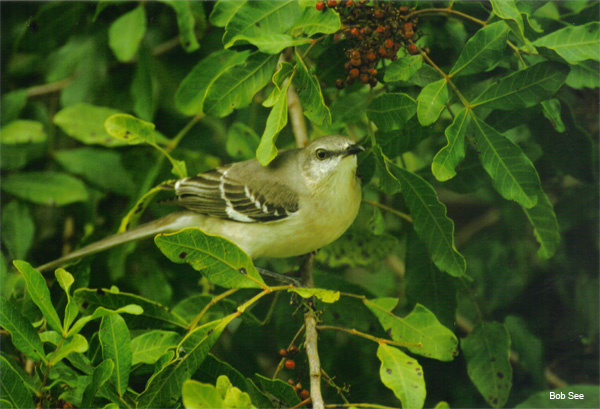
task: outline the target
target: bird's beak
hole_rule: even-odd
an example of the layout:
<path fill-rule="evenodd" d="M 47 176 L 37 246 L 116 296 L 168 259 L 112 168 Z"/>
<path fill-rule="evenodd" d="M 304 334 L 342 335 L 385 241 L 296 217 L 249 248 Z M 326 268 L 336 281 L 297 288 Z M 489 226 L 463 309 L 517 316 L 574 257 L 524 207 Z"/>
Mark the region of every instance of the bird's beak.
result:
<path fill-rule="evenodd" d="M 343 158 L 344 157 L 352 155 L 355 155 L 361 152 L 365 151 L 365 148 L 360 145 L 356 144 L 354 144 L 347 147 L 343 154 Z"/>

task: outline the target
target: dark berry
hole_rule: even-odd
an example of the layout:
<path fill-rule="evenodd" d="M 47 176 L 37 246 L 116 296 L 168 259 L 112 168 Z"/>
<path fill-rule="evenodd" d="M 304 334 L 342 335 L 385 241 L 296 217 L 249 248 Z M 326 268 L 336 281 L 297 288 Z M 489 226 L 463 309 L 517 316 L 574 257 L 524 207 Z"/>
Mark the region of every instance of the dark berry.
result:
<path fill-rule="evenodd" d="M 376 19 L 380 19 L 384 18 L 384 14 L 383 11 L 379 10 L 375 10 L 374 15 L 374 16 Z"/>
<path fill-rule="evenodd" d="M 300 392 L 299 397 L 300 395 L 300 399 L 305 400 L 309 398 L 310 396 L 310 392 L 308 390 L 304 389 Z"/>
<path fill-rule="evenodd" d="M 380 47 L 378 51 L 380 55 L 380 56 L 385 57 L 386 57 L 387 53 L 387 52 L 384 47 Z"/>
<path fill-rule="evenodd" d="M 369 51 L 366 55 L 366 59 L 371 62 L 376 60 L 376 55 L 373 51 Z"/>
<path fill-rule="evenodd" d="M 363 84 L 368 84 L 370 78 L 368 74 L 364 73 L 362 74 L 360 74 L 359 81 L 360 82 Z"/>
<path fill-rule="evenodd" d="M 351 53 L 351 54 L 350 58 L 354 60 L 360 59 L 361 55 L 359 51 L 357 50 L 353 50 Z"/>
<path fill-rule="evenodd" d="M 418 54 L 419 52 L 416 45 L 412 44 L 411 44 L 407 46 L 406 49 L 407 50 L 409 54 L 414 55 Z"/>
<path fill-rule="evenodd" d="M 409 10 L 410 9 L 406 6 L 401 6 L 399 9 L 399 13 L 402 14 L 408 14 Z"/>
<path fill-rule="evenodd" d="M 377 78 L 373 77 L 371 77 L 369 81 L 369 85 L 372 87 L 375 87 L 376 86 L 378 82 Z"/>
<path fill-rule="evenodd" d="M 337 79 L 335 84 L 336 86 L 336 88 L 340 89 L 340 90 L 345 88 L 345 81 L 341 79 Z"/>
<path fill-rule="evenodd" d="M 344 66 L 345 70 L 347 71 L 351 69 L 351 65 L 349 61 L 345 63 Z"/>

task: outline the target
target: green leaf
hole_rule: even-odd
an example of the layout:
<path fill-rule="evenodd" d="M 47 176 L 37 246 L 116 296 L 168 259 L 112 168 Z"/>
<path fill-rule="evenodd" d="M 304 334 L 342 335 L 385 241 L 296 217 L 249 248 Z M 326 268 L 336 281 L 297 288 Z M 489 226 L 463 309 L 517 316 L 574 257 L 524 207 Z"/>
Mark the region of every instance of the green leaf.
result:
<path fill-rule="evenodd" d="M 197 40 L 194 29 L 196 23 L 191 7 L 190 2 L 185 1 L 167 0 L 160 0 L 174 9 L 176 16 L 179 31 L 180 41 L 186 52 L 191 52 L 201 48 Z"/>
<path fill-rule="evenodd" d="M 406 259 L 406 277 L 405 281 L 406 285 L 405 289 L 407 299 L 411 305 L 418 303 L 421 304 L 434 313 L 441 324 L 449 328 L 454 328 L 455 322 L 457 304 L 456 295 L 456 290 L 459 280 L 448 275 L 436 268 L 432 261 L 428 258 L 426 248 L 413 231 L 407 238 Z"/>
<path fill-rule="evenodd" d="M 258 48 L 260 52 L 267 54 L 278 54 L 286 48 L 311 43 L 311 40 L 307 38 L 294 38 L 287 34 L 265 33 L 262 36 L 251 39 L 252 44 Z"/>
<path fill-rule="evenodd" d="M 214 80 L 205 96 L 204 105 L 206 114 L 220 118 L 229 115 L 233 110 L 248 106 L 252 100 L 255 94 L 259 91 L 269 82 L 277 64 L 277 55 L 270 55 L 257 52 L 250 55 L 243 64 L 231 67 L 224 73 Z M 263 3 L 261 2 L 249 2 L 252 3 Z"/>
<path fill-rule="evenodd" d="M 326 303 L 333 303 L 339 300 L 340 296 L 339 291 L 335 291 L 331 290 L 316 288 L 302 288 L 298 287 L 296 288 L 292 288 L 287 292 L 293 292 L 299 295 L 303 298 L 317 297 L 320 300 Z"/>
<path fill-rule="evenodd" d="M 600 395 L 598 385 L 589 385 L 585 384 L 577 385 L 570 384 L 568 386 L 551 390 L 546 390 L 532 395 L 524 401 L 514 407 L 519 409 L 540 408 L 557 409 L 567 407 L 575 409 L 594 408 L 600 406 Z M 574 399 L 575 394 L 578 398 Z"/>
<path fill-rule="evenodd" d="M 228 128 L 227 135 L 226 152 L 227 150 L 228 155 L 237 160 L 246 160 L 251 159 L 256 156 L 256 152 L 259 145 L 260 140 L 258 136 L 251 127 L 241 122 L 235 122 Z"/>
<path fill-rule="evenodd" d="M 566 83 L 568 86 L 576 89 L 589 88 L 594 89 L 600 87 L 600 77 L 598 74 L 600 66 L 597 62 L 588 60 L 580 63 L 571 67 L 571 70 L 567 78 Z"/>
<path fill-rule="evenodd" d="M 254 405 L 261 408 L 272 408 L 273 404 L 269 399 L 256 385 L 252 380 L 246 377 L 228 363 L 217 359 L 213 354 L 208 354 L 206 358 L 202 363 L 198 371 L 203 373 L 216 381 L 220 375 L 226 375 L 233 385 L 239 388 L 250 396 Z"/>
<path fill-rule="evenodd" d="M 114 369 L 110 378 L 117 390 L 119 396 L 123 396 L 127 388 L 132 361 L 131 339 L 130 338 L 129 330 L 123 318 L 118 313 L 110 313 L 102 318 L 99 331 L 99 338 L 102 349 L 102 355 L 104 360 L 111 359 L 114 363 Z"/>
<path fill-rule="evenodd" d="M 157 327 L 157 321 L 187 329 L 187 323 L 184 319 L 173 313 L 166 307 L 160 304 L 134 294 L 119 292 L 114 290 L 102 289 L 95 290 L 83 288 L 75 291 L 73 297 L 81 308 L 88 313 L 93 312 L 94 316 L 99 306 L 117 312 L 126 312 L 121 309 L 131 305 L 142 308 L 140 312 L 130 311 L 130 313 L 142 314 L 138 316 L 129 317 L 129 325 L 130 329 L 139 328 Z"/>
<path fill-rule="evenodd" d="M 112 23 L 109 29 L 109 45 L 115 55 L 119 61 L 126 62 L 132 59 L 136 54 L 138 47 L 146 32 L 146 15 L 144 6 L 140 5 L 131 11 L 124 14 Z"/>
<path fill-rule="evenodd" d="M 402 186 L 402 193 L 414 222 L 414 229 L 427 247 L 434 263 L 441 270 L 455 277 L 463 276 L 466 270 L 466 263 L 464 258 L 457 250 L 454 243 L 454 223 L 446 215 L 446 206 L 440 202 L 434 189 L 427 181 L 415 174 L 388 163 L 388 170 L 391 174 Z"/>
<path fill-rule="evenodd" d="M 138 315 L 142 314 L 144 311 L 139 305 L 131 304 L 113 310 L 102 307 L 95 308 L 94 312 L 90 315 L 83 316 L 75 322 L 73 326 L 69 331 L 68 336 L 75 334 L 81 331 L 84 326 L 89 322 L 96 319 L 104 317 L 113 313 L 117 313 L 121 314 L 124 313 Z"/>
<path fill-rule="evenodd" d="M 381 130 L 388 130 L 401 129 L 405 126 L 407 121 L 417 112 L 417 105 L 416 101 L 406 94 L 402 93 L 389 93 L 380 96 L 372 101 L 367 108 L 366 112 L 369 119 Z"/>
<path fill-rule="evenodd" d="M 555 98 L 541 102 L 543 110 L 542 111 L 544 116 L 549 120 L 553 127 L 556 131 L 561 133 L 565 131 L 566 129 L 561 117 L 561 104 L 559 100 Z"/>
<path fill-rule="evenodd" d="M 533 207 L 529 209 L 525 208 L 523 209 L 529 220 L 534 228 L 534 233 L 540 245 L 538 252 L 538 257 L 545 259 L 551 258 L 554 254 L 560 242 L 561 237 L 557 219 L 553 207 L 545 193 L 540 189 L 538 193 L 538 197 L 537 204 Z"/>
<path fill-rule="evenodd" d="M 113 137 L 123 141 L 130 145 L 134 145 L 144 143 L 155 144 L 155 137 L 154 133 L 155 127 L 153 123 L 141 120 L 129 114 L 114 114 L 106 119 L 104 126 L 108 134 Z"/>
<path fill-rule="evenodd" d="M 384 82 L 407 81 L 421 68 L 423 59 L 422 55 L 413 55 L 399 58 L 386 67 L 384 77 Z"/>
<path fill-rule="evenodd" d="M 207 408 L 207 409 L 214 408 L 224 408 L 224 401 L 214 385 L 206 384 L 191 380 L 188 380 L 183 383 L 182 394 L 183 404 L 186 409 Z"/>
<path fill-rule="evenodd" d="M 442 79 L 427 85 L 427 86 L 422 89 L 417 99 L 418 103 L 417 110 L 418 119 L 422 126 L 428 126 L 436 122 L 449 99 L 447 84 L 446 79 Z"/>
<path fill-rule="evenodd" d="M 29 208 L 24 204 L 16 200 L 2 206 L 2 242 L 6 247 L 12 259 L 24 259 L 32 245 L 35 234 L 35 226 Z"/>
<path fill-rule="evenodd" d="M 597 61 L 600 61 L 600 54 L 598 50 L 600 46 L 600 22 L 591 22 L 581 26 L 569 26 L 553 32 L 536 40 L 533 44 L 537 47 L 545 47 L 554 51 L 571 64 L 575 64 L 589 59 Z"/>
<path fill-rule="evenodd" d="M 471 125 L 473 130 L 477 148 L 480 153 L 479 158 L 481 163 L 486 171 L 491 177 L 494 188 L 506 199 L 515 201 L 525 208 L 531 208 L 536 205 L 540 186 L 539 177 L 533 165 L 520 148 L 471 112 L 473 118 Z"/>
<path fill-rule="evenodd" d="M 150 379 L 144 392 L 138 397 L 138 408 L 147 408 L 168 407 L 173 405 L 181 395 L 183 383 L 194 374 L 220 336 L 222 332 L 236 315 L 232 314 L 226 318 L 208 323 L 198 327 L 186 335 L 177 348 L 177 357 L 166 365 Z"/>
<path fill-rule="evenodd" d="M 223 50 L 213 53 L 200 61 L 184 79 L 177 90 L 175 96 L 175 103 L 178 110 L 187 115 L 196 115 L 204 112 L 204 103 L 207 93 L 217 79 L 227 72 L 232 67 L 246 61 L 250 53 L 248 51 L 236 52 L 229 50 Z M 230 2 L 220 2 L 216 4 L 229 3 Z"/>
<path fill-rule="evenodd" d="M 29 120 L 14 120 L 2 128 L 0 132 L 1 143 L 13 145 L 41 143 L 47 141 L 47 136 L 44 130 L 43 124 L 41 122 Z"/>
<path fill-rule="evenodd" d="M 422 368 L 417 361 L 396 348 L 384 344 L 380 344 L 377 351 L 377 356 L 381 362 L 380 377 L 385 386 L 392 390 L 397 398 L 401 401 L 403 408 L 410 408 L 419 409 L 423 407 L 426 395 L 426 391 Z"/>
<path fill-rule="evenodd" d="M 7 300 L 3 296 L 0 299 L 0 325 L 11 334 L 12 342 L 17 349 L 33 360 L 47 363 L 44 353 L 42 342 L 39 335 L 26 317 Z"/>
<path fill-rule="evenodd" d="M 32 397 L 32 393 L 27 388 L 21 378 L 19 373 L 4 356 L 0 356 L 0 389 L 3 402 L 4 401 L 10 402 L 13 408 L 31 408 L 35 407 Z"/>
<path fill-rule="evenodd" d="M 149 52 L 145 47 L 141 47 L 138 56 L 138 60 L 136 64 L 136 68 L 130 89 L 130 93 L 133 100 L 133 112 L 143 120 L 152 121 L 157 107 L 157 84 L 153 74 L 151 59 Z"/>
<path fill-rule="evenodd" d="M 55 274 L 61 288 L 65 291 L 67 299 L 67 304 L 65 308 L 64 323 L 64 328 L 67 333 L 71 325 L 77 316 L 79 312 L 79 310 L 75 302 L 72 302 L 71 297 L 69 292 L 71 286 L 75 281 L 72 275 L 60 267 L 59 269 L 56 269 Z"/>
<path fill-rule="evenodd" d="M 313 7 L 308 6 L 304 10 L 303 14 L 301 16 L 291 28 L 292 35 L 296 36 L 303 32 L 309 37 L 319 33 L 328 34 L 334 33 L 340 29 L 341 23 L 339 15 L 332 10 L 328 9 L 320 11 Z"/>
<path fill-rule="evenodd" d="M 218 236 L 209 235 L 196 228 L 188 228 L 172 234 L 160 234 L 155 237 L 155 243 L 163 253 L 172 261 L 176 263 L 188 263 L 195 269 L 199 271 L 213 283 L 228 288 L 261 288 L 261 284 L 265 285 L 262 279 L 248 255 L 247 255 L 233 243 Z"/>
<path fill-rule="evenodd" d="M 282 401 L 286 407 L 292 407 L 297 405 L 301 402 L 293 386 L 280 379 L 273 379 L 265 377 L 257 373 L 255 376 L 262 390 Z"/>
<path fill-rule="evenodd" d="M 284 128 L 288 121 L 287 114 L 287 90 L 289 87 L 289 81 L 280 93 L 274 105 L 269 114 L 265 127 L 265 131 L 261 137 L 260 142 L 256 151 L 256 156 L 261 165 L 265 166 L 269 164 L 277 155 L 278 150 L 275 144 L 279 132 Z"/>
<path fill-rule="evenodd" d="M 212 11 L 209 17 L 209 21 L 214 25 L 218 27 L 225 27 L 231 18 L 237 11 L 245 2 L 245 0 L 223 0 L 215 3 Z"/>
<path fill-rule="evenodd" d="M 97 186 L 105 190 L 111 191 L 122 195 L 131 196 L 137 194 L 137 188 L 128 170 L 123 166 L 121 154 L 113 150 L 102 149 L 91 147 L 80 147 L 82 148 L 56 151 L 54 154 L 54 159 L 69 172 L 82 177 L 93 186 Z"/>
<path fill-rule="evenodd" d="M 359 229 L 350 229 L 338 239 L 325 247 L 318 252 L 316 258 L 319 261 L 333 268 L 344 266 L 374 266 L 379 264 L 389 255 L 393 252 L 398 243 L 398 239 L 391 235 L 385 233 L 378 235 L 367 230 Z"/>
<path fill-rule="evenodd" d="M 295 54 L 297 63 L 296 66 L 296 74 L 294 78 L 294 83 L 297 89 L 300 100 L 304 113 L 314 124 L 318 125 L 331 124 L 332 120 L 330 111 L 325 103 L 319 82 L 316 76 L 310 73 L 296 48 Z"/>
<path fill-rule="evenodd" d="M 528 325 L 524 319 L 518 316 L 507 316 L 504 321 L 504 325 L 508 328 L 511 340 L 511 350 L 518 354 L 519 360 L 519 370 L 527 373 L 531 378 L 536 389 L 543 389 L 546 385 L 546 380 L 544 374 L 544 370 L 543 345 L 542 340 L 532 333 L 528 327 Z"/>
<path fill-rule="evenodd" d="M 16 260 L 12 262 L 23 276 L 27 285 L 27 291 L 34 303 L 38 306 L 49 326 L 59 333 L 64 333 L 62 325 L 52 302 L 49 289 L 43 276 L 29 264 L 24 261 Z"/>
<path fill-rule="evenodd" d="M 58 348 L 50 356 L 52 361 L 52 365 L 56 364 L 73 352 L 78 353 L 85 353 L 88 349 L 88 343 L 85 337 L 79 334 L 75 334 L 66 338 L 64 338 L 59 334 L 53 331 L 46 331 L 40 334 L 43 342 L 48 342 L 53 344 Z"/>
<path fill-rule="evenodd" d="M 17 119 L 27 102 L 27 89 L 19 89 L 14 91 L 4 93 L 1 98 L 0 111 L 0 117 L 1 125 L 3 126 Z M 3 129 L 1 137 L 3 144 L 4 142 L 4 131 Z"/>
<path fill-rule="evenodd" d="M 278 53 L 289 45 L 282 43 L 274 47 L 270 44 L 279 42 L 283 34 L 289 30 L 300 17 L 304 9 L 294 0 L 286 0 L 284 1 L 248 1 L 241 5 L 227 23 L 223 40 L 224 47 L 228 48 L 238 43 L 250 43 L 257 46 L 262 52 Z"/>
<path fill-rule="evenodd" d="M 464 107 L 456 116 L 451 124 L 446 128 L 445 133 L 447 141 L 447 145 L 440 150 L 433 159 L 431 167 L 433 175 L 440 181 L 445 181 L 453 178 L 456 174 L 456 166 L 465 158 L 465 137 L 467 128 L 470 121 L 470 116 L 467 116 L 467 111 Z"/>
<path fill-rule="evenodd" d="M 378 145 L 372 146 L 372 152 L 375 160 L 376 166 L 376 175 L 378 180 L 377 187 L 383 192 L 387 194 L 394 194 L 401 190 L 402 186 L 399 182 L 391 173 L 388 168 L 387 162 L 387 158 L 383 155 L 382 148 Z"/>
<path fill-rule="evenodd" d="M 526 43 L 527 41 L 524 35 L 524 25 L 522 17 L 516 5 L 514 0 L 490 0 L 494 12 L 499 18 L 503 19 L 510 28 L 513 33 L 522 43 Z"/>
<path fill-rule="evenodd" d="M 415 346 L 406 348 L 411 352 L 426 357 L 443 361 L 451 361 L 458 353 L 458 341 L 455 335 L 445 326 L 441 325 L 433 313 L 420 304 L 416 304 L 413 310 L 406 317 L 401 318 L 391 313 L 399 300 L 393 298 L 380 298 L 371 300 L 363 300 L 364 304 L 370 309 L 377 318 L 385 331 L 389 331 L 393 340 L 397 342 L 416 343 L 421 343 L 422 347 Z"/>
<path fill-rule="evenodd" d="M 486 401 L 493 407 L 502 407 L 508 398 L 512 384 L 512 368 L 509 361 L 510 349 L 510 337 L 505 326 L 495 322 L 480 322 L 467 337 L 461 340 L 461 348 L 467 363 L 467 371 L 470 378 Z"/>
<path fill-rule="evenodd" d="M 85 144 L 99 144 L 109 147 L 125 145 L 127 143 L 111 137 L 106 131 L 104 125 L 107 118 L 121 112 L 110 108 L 96 106 L 85 103 L 79 103 L 60 110 L 53 118 L 53 123 L 62 129 L 68 135 L 76 139 Z"/>
<path fill-rule="evenodd" d="M 155 363 L 167 350 L 175 347 L 181 340 L 181 336 L 175 332 L 158 330 L 152 330 L 135 338 L 131 341 L 131 345 L 133 356 L 132 361 L 132 365 L 136 365 L 140 363 L 151 364 Z"/>
<path fill-rule="evenodd" d="M 77 202 L 87 201 L 88 197 L 88 192 L 83 182 L 67 174 L 50 171 L 43 172 L 32 172 L 14 173 L 9 175 L 3 180 L 2 189 L 22 199 L 35 203 L 53 206 L 61 206 Z"/>
<path fill-rule="evenodd" d="M 514 109 L 533 106 L 550 97 L 564 84 L 569 72 L 569 68 L 562 64 L 550 61 L 546 61 L 516 72 L 503 78 L 489 87 L 472 102 L 471 107 L 481 106 L 490 109 L 514 110 Z"/>
<path fill-rule="evenodd" d="M 110 378 L 113 372 L 114 368 L 114 362 L 110 359 L 108 359 L 103 361 L 97 366 L 94 369 L 91 382 L 85 389 L 80 407 L 85 408 L 89 408 L 93 407 L 93 401 L 95 397 L 100 389 Z"/>
<path fill-rule="evenodd" d="M 486 26 L 477 31 L 469 40 L 463 48 L 457 60 L 449 74 L 449 77 L 461 75 L 469 75 L 485 71 L 495 65 L 502 56 L 507 44 L 508 26 L 502 22 L 497 22 Z"/>

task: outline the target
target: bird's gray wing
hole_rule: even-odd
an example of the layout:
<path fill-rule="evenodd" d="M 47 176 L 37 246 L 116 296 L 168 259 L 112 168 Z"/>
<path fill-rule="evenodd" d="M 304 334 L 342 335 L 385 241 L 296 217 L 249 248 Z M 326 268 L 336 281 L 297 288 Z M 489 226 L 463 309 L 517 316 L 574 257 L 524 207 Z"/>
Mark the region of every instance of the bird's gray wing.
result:
<path fill-rule="evenodd" d="M 288 187 L 275 180 L 273 171 L 265 168 L 252 166 L 238 167 L 234 165 L 215 169 L 198 175 L 167 183 L 163 187 L 167 189 L 173 189 L 178 197 L 168 202 L 209 216 L 241 222 L 266 222 L 284 219 L 298 210 L 298 194 Z M 253 178 L 248 178 L 244 173 L 252 172 Z"/>

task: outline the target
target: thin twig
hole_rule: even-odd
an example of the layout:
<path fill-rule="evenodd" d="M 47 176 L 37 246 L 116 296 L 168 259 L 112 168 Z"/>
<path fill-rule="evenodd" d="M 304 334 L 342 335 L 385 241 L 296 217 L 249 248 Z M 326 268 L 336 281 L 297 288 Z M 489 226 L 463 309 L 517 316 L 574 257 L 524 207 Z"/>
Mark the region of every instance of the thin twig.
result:
<path fill-rule="evenodd" d="M 420 343 L 397 342 L 395 341 L 377 337 L 358 331 L 354 329 L 349 329 L 341 327 L 326 325 L 320 325 L 316 327 L 319 330 L 335 330 L 359 336 L 381 344 L 386 344 L 393 345 L 401 347 L 413 347 L 422 348 L 424 344 Z"/>
<path fill-rule="evenodd" d="M 474 22 L 483 26 L 485 26 L 488 24 L 484 21 L 476 18 L 464 13 L 454 10 L 450 8 L 446 8 L 444 9 L 426 9 L 416 10 L 408 14 L 404 19 L 408 20 L 412 17 L 420 15 L 450 15 L 458 17 Z"/>
<path fill-rule="evenodd" d="M 362 202 L 382 209 L 389 212 L 394 214 L 410 223 L 413 223 L 413 220 L 411 216 L 405 213 L 399 211 L 395 209 L 372 200 L 362 200 Z"/>
<path fill-rule="evenodd" d="M 75 77 L 74 75 L 58 81 L 36 86 L 31 87 L 26 90 L 27 98 L 30 98 L 47 94 L 59 91 L 63 89 L 69 85 L 74 81 Z"/>
<path fill-rule="evenodd" d="M 287 349 L 289 350 L 292 345 L 294 345 L 299 336 L 301 335 L 305 328 L 305 323 L 297 332 L 293 339 L 292 340 L 289 344 Z M 285 357 L 282 357 L 280 361 L 272 378 L 272 379 L 276 379 L 279 373 L 283 366 L 286 359 Z"/>
<path fill-rule="evenodd" d="M 220 301 L 231 295 L 240 289 L 234 288 L 226 291 L 212 298 L 211 300 L 201 311 L 193 320 L 188 327 L 190 331 L 194 329 L 210 308 Z"/>

